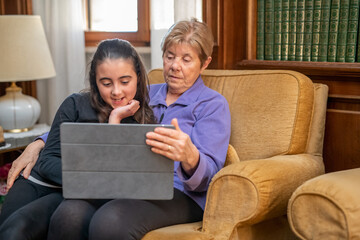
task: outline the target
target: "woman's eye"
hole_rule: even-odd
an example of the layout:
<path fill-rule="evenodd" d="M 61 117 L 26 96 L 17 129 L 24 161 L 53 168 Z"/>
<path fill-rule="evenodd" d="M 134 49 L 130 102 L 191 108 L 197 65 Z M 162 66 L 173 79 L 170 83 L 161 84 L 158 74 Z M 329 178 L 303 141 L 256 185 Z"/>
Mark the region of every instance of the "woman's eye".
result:
<path fill-rule="evenodd" d="M 122 84 L 126 84 L 125 85 L 129 83 L 129 81 L 122 81 Z"/>
<path fill-rule="evenodd" d="M 184 62 L 188 63 L 189 61 L 190 63 L 191 59 L 185 58 L 184 57 Z"/>
<path fill-rule="evenodd" d="M 110 86 L 112 84 L 109 82 L 103 82 L 102 85 L 105 86 Z"/>

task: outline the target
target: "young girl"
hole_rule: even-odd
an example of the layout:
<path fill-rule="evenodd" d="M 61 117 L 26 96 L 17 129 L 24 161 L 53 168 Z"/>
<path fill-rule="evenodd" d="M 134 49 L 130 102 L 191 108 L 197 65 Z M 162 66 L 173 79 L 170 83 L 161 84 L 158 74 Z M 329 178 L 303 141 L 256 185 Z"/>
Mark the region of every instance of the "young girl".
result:
<path fill-rule="evenodd" d="M 0 220 L 0 239 L 45 239 L 50 218 L 53 212 L 62 200 L 61 187 L 61 173 L 60 124 L 64 122 L 93 122 L 117 124 L 122 123 L 155 123 L 153 113 L 148 104 L 148 80 L 145 68 L 136 51 L 129 42 L 118 39 L 101 41 L 93 57 L 90 68 L 89 77 L 90 89 L 82 92 L 73 94 L 66 98 L 58 110 L 53 122 L 46 144 L 28 180 L 20 177 L 16 181 L 7 196 L 1 211 Z"/>

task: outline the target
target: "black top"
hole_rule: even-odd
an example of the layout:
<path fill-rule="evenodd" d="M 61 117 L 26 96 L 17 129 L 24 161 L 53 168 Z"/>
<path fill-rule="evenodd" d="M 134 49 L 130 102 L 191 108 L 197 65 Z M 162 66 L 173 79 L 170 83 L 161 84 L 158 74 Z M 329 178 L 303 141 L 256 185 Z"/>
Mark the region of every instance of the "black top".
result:
<path fill-rule="evenodd" d="M 62 182 L 61 153 L 60 134 L 60 125 L 64 122 L 88 122 L 97 123 L 99 122 L 96 111 L 91 105 L 90 94 L 88 93 L 75 93 L 66 98 L 59 108 L 56 114 L 44 148 L 40 154 L 39 158 L 34 167 L 31 173 L 31 176 L 41 181 L 61 186 Z M 136 123 L 133 117 L 129 117 L 122 120 L 121 123 Z"/>

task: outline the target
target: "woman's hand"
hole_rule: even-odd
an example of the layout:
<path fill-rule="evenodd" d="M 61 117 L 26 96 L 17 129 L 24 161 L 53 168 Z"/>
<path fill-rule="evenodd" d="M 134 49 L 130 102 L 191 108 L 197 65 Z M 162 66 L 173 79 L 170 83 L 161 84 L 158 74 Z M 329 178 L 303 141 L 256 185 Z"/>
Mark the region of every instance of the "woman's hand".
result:
<path fill-rule="evenodd" d="M 8 174 L 7 183 L 7 191 L 11 188 L 15 180 L 19 175 L 22 170 L 24 170 L 23 173 L 23 177 L 27 179 L 30 175 L 31 171 L 37 160 L 39 156 L 40 151 L 43 149 L 45 144 L 43 140 L 39 139 L 28 145 L 20 156 L 15 160 L 13 162 Z"/>
<path fill-rule="evenodd" d="M 112 124 L 119 124 L 121 120 L 127 117 L 132 116 L 133 116 L 140 107 L 140 105 L 139 101 L 133 99 L 128 103 L 129 104 L 124 106 L 118 107 L 112 110 L 109 117 L 109 123 Z"/>
<path fill-rule="evenodd" d="M 186 173 L 190 176 L 194 173 L 198 165 L 199 161 L 199 152 L 195 145 L 192 142 L 189 136 L 180 129 L 178 122 L 176 118 L 171 120 L 171 124 L 175 126 L 175 130 L 161 127 L 155 128 L 154 132 L 149 132 L 145 135 L 147 136 L 146 143 L 151 146 L 152 146 L 151 150 L 156 153 L 164 156 L 175 161 L 181 162 L 182 167 Z"/>

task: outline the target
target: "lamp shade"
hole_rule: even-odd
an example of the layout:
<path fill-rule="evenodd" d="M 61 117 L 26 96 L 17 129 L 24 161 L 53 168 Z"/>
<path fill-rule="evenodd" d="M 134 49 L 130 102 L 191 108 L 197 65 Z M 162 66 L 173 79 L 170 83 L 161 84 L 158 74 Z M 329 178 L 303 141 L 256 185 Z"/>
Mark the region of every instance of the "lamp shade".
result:
<path fill-rule="evenodd" d="M 55 70 L 40 16 L 22 15 L 1 15 L 0 20 L 0 82 L 26 81 L 55 77 Z"/>
<path fill-rule="evenodd" d="M 36 122 L 40 114 L 40 104 L 35 98 L 21 94 L 21 88 L 17 87 L 15 81 L 27 81 L 50 78 L 55 76 L 55 71 L 49 48 L 41 20 L 40 16 L 22 15 L 0 15 L 0 82 L 12 82 L 12 85 L 6 89 L 6 95 L 0 98 L 0 124 L 5 131 L 16 132 L 26 131 L 32 127 Z"/>

